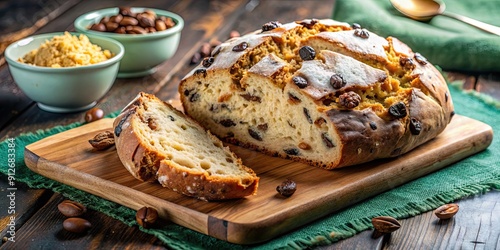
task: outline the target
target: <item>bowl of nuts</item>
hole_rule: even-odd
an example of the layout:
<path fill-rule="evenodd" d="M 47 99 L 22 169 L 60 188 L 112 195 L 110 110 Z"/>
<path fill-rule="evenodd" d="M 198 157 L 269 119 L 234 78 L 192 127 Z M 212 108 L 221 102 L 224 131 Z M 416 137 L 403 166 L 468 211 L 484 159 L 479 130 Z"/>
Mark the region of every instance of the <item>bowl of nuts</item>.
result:
<path fill-rule="evenodd" d="M 124 47 L 115 40 L 103 37 L 66 32 L 53 33 L 36 35 L 22 39 L 11 44 L 7 47 L 4 54 L 14 81 L 27 97 L 36 102 L 39 108 L 46 111 L 58 113 L 78 112 L 93 107 L 99 99 L 105 95 L 115 82 L 120 62 L 124 54 Z"/>
<path fill-rule="evenodd" d="M 121 7 L 119 8 L 109 8 L 93 11 L 82 15 L 74 21 L 75 28 L 78 32 L 115 39 L 121 43 L 125 49 L 125 54 L 121 62 L 118 74 L 120 78 L 145 76 L 155 72 L 158 65 L 172 57 L 176 51 L 179 44 L 181 34 L 184 24 L 183 19 L 178 15 L 168 11 L 150 8 L 136 7 Z"/>

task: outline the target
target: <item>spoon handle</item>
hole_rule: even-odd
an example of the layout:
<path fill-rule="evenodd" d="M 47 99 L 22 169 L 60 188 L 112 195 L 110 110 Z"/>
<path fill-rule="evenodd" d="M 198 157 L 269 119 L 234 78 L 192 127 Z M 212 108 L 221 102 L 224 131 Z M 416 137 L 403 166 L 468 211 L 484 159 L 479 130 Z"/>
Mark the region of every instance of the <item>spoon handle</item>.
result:
<path fill-rule="evenodd" d="M 445 12 L 443 12 L 442 15 L 457 19 L 468 24 L 488 32 L 494 34 L 495 34 L 500 36 L 500 27 L 499 27 L 482 22 L 468 17 L 453 13 Z"/>

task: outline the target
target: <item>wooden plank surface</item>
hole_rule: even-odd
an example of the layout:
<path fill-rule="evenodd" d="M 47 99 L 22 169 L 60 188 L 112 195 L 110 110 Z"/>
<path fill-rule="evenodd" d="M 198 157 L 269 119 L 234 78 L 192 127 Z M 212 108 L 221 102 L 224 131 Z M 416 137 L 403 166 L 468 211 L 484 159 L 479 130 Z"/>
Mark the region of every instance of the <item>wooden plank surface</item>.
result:
<path fill-rule="evenodd" d="M 95 152 L 87 141 L 100 131 L 111 130 L 112 119 L 103 119 L 47 138 L 27 146 L 25 152 L 26 163 L 33 171 L 58 181 L 129 207 L 136 210 L 144 206 L 151 206 L 157 208 L 160 215 L 178 224 L 217 238 L 240 244 L 249 244 L 265 241 L 333 212 L 427 174 L 484 149 L 491 143 L 492 137 L 491 127 L 478 121 L 462 116 L 456 116 L 444 132 L 435 139 L 398 158 L 377 161 L 352 167 L 328 171 L 283 159 L 267 156 L 260 153 L 231 145 L 234 152 L 243 160 L 244 164 L 254 169 L 261 179 L 257 195 L 243 199 L 220 202 L 205 202 L 181 195 L 166 189 L 155 183 L 143 183 L 133 178 L 122 165 L 114 150 Z M 286 199 L 277 194 L 275 187 L 288 177 L 297 183 L 298 191 L 291 197 Z"/>

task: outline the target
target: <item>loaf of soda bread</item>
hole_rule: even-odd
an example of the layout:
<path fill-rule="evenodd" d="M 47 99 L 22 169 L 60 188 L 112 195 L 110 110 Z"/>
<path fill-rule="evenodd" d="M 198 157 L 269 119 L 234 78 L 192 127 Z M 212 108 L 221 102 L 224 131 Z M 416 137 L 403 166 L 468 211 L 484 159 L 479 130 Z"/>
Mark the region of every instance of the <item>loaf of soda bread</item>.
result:
<path fill-rule="evenodd" d="M 218 200 L 240 198 L 256 193 L 259 180 L 253 170 L 244 166 L 239 158 L 226 147 L 224 147 L 222 142 L 204 129 L 197 123 L 167 103 L 150 94 L 140 93 L 120 114 L 114 121 L 114 136 L 118 155 L 122 163 L 133 176 L 142 181 L 157 181 L 162 185 L 177 192 L 203 200 Z"/>
<path fill-rule="evenodd" d="M 285 24 L 271 22 L 264 24 L 260 30 L 224 42 L 213 50 L 211 57 L 206 58 L 181 81 L 179 90 L 185 113 L 223 140 L 273 155 L 291 159 L 328 169 L 364 163 L 375 159 L 399 156 L 434 138 L 445 129 L 454 114 L 452 102 L 447 85 L 439 71 L 419 53 L 414 52 L 401 41 L 393 37 L 384 38 L 357 25 L 328 20 L 309 19 Z"/>

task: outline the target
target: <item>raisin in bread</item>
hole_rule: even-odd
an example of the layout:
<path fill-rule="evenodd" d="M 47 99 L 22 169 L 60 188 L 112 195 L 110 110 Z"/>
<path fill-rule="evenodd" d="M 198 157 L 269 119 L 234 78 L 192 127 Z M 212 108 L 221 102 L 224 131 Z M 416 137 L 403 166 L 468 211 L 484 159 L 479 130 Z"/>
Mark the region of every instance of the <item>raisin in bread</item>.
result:
<path fill-rule="evenodd" d="M 419 53 L 415 53 L 404 43 L 393 37 L 383 38 L 355 24 L 351 25 L 333 20 L 310 19 L 284 24 L 273 22 L 263 24 L 262 29 L 237 38 L 233 38 L 217 46 L 210 57 L 206 58 L 180 81 L 179 91 L 185 112 L 214 134 L 227 141 L 274 155 L 295 160 L 329 169 L 358 164 L 376 159 L 399 156 L 435 137 L 444 130 L 454 114 L 452 101 L 445 81 L 439 71 Z"/>
<path fill-rule="evenodd" d="M 250 195 L 255 194 L 258 186 L 259 179 L 253 171 L 242 164 L 241 160 L 233 153 L 217 138 L 205 130 L 197 123 L 167 103 L 150 94 L 140 93 L 120 114 L 114 121 L 114 132 L 117 151 L 121 161 L 130 173 L 136 178 L 142 181 L 153 181 L 157 180 L 160 184 L 177 192 L 204 200 L 217 200 L 239 198 Z"/>

